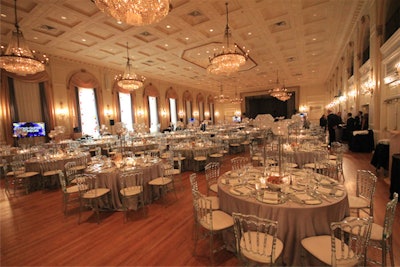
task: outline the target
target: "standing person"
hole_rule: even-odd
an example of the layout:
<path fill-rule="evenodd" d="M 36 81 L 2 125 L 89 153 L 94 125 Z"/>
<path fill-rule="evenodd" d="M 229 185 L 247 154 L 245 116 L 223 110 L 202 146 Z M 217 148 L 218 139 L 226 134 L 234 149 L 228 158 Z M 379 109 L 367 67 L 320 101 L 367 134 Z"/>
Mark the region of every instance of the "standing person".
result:
<path fill-rule="evenodd" d="M 310 129 L 310 122 L 307 117 L 308 116 L 304 115 L 303 120 L 303 128 L 306 129 Z"/>
<path fill-rule="evenodd" d="M 361 123 L 361 130 L 367 130 L 369 129 L 368 118 L 368 113 L 367 113 L 363 115 Z"/>
<path fill-rule="evenodd" d="M 323 114 L 320 119 L 320 126 L 324 131 L 325 132 L 326 132 L 327 126 L 327 119 L 325 114 Z"/>
<path fill-rule="evenodd" d="M 329 135 L 329 146 L 331 146 L 331 143 L 336 141 L 336 135 L 335 130 L 336 130 L 338 126 L 340 121 L 338 116 L 331 111 L 333 110 L 328 110 L 327 123 Z"/>
<path fill-rule="evenodd" d="M 355 120 L 352 116 L 352 114 L 350 111 L 347 115 L 348 117 L 346 123 L 346 136 L 348 141 L 350 142 L 351 140 L 352 134 L 355 129 Z"/>
<path fill-rule="evenodd" d="M 355 126 L 354 130 L 361 130 L 361 125 L 362 121 L 363 113 L 362 111 L 359 111 L 357 116 L 355 118 Z"/>

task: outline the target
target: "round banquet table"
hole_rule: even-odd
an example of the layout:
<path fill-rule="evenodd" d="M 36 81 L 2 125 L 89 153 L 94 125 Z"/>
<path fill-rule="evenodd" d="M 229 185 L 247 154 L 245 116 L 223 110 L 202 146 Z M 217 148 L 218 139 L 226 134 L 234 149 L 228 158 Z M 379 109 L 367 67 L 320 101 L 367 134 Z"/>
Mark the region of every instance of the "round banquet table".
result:
<path fill-rule="evenodd" d="M 98 168 L 94 167 L 89 167 L 86 169 L 86 173 L 91 173 L 97 175 L 98 187 L 104 187 L 109 188 L 111 192 L 110 201 L 108 204 L 102 199 L 99 204 L 101 208 L 105 209 L 118 210 L 122 210 L 122 203 L 119 191 L 120 191 L 121 187 L 119 176 L 124 171 L 114 166 L 112 167 L 102 167 Z M 144 199 L 145 203 L 151 203 L 154 198 L 158 197 L 158 191 L 156 190 L 153 191 L 151 186 L 147 184 L 149 181 L 158 177 L 162 176 L 162 163 L 161 161 L 157 163 L 148 163 L 141 166 L 135 167 L 138 169 L 143 170 L 143 183 Z M 130 208 L 136 209 L 137 203 L 133 202 L 129 204 Z"/>
<path fill-rule="evenodd" d="M 282 258 L 284 265 L 293 266 L 297 266 L 301 265 L 301 241 L 303 238 L 317 235 L 330 234 L 330 223 L 343 220 L 347 216 L 349 216 L 349 209 L 347 193 L 340 197 L 323 200 L 321 204 L 315 205 L 308 205 L 300 204 L 290 201 L 277 205 L 264 203 L 257 200 L 251 196 L 245 195 L 243 196 L 230 193 L 230 185 L 223 184 L 221 180 L 223 176 L 218 179 L 218 192 L 221 210 L 230 214 L 234 212 L 255 215 L 259 217 L 278 221 L 278 237 L 284 244 L 284 248 Z M 235 240 L 233 231 L 225 233 L 224 238 L 229 250 L 235 251 Z"/>

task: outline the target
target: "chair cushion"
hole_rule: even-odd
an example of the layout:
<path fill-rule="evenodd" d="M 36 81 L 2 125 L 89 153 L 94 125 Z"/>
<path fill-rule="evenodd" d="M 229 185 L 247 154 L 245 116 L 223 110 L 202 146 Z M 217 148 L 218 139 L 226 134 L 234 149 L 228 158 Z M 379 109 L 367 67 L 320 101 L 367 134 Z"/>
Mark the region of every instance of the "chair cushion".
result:
<path fill-rule="evenodd" d="M 213 231 L 217 231 L 225 229 L 233 226 L 233 218 L 228 214 L 222 211 L 218 210 L 214 210 L 212 213 L 213 223 L 212 227 Z M 201 219 L 200 224 L 205 228 L 209 230 L 211 230 L 210 225 L 208 225 L 205 221 L 209 222 L 209 218 L 206 219 L 208 220 L 205 220 Z"/>
<path fill-rule="evenodd" d="M 197 156 L 199 157 L 194 157 L 194 160 L 199 161 L 206 161 L 207 159 L 207 157 L 203 156 Z"/>
<path fill-rule="evenodd" d="M 99 188 L 95 189 L 92 189 L 86 192 L 81 196 L 84 198 L 89 198 L 87 199 L 97 198 L 102 196 L 110 192 L 110 189 L 106 188 Z"/>
<path fill-rule="evenodd" d="M 157 186 L 161 186 L 166 185 L 172 182 L 172 179 L 165 177 L 160 177 L 156 178 L 148 182 L 148 184 Z"/>
<path fill-rule="evenodd" d="M 332 253 L 331 244 L 331 235 L 323 235 L 319 236 L 316 236 L 305 238 L 301 241 L 302 247 L 315 257 L 321 261 L 329 265 L 332 265 L 332 261 L 331 257 Z M 340 266 L 353 266 L 358 263 L 357 259 L 348 259 L 350 260 L 340 262 Z M 341 249 L 339 249 L 341 246 L 341 242 L 339 239 L 335 239 L 336 250 L 337 258 L 341 256 Z M 343 251 L 347 255 L 348 250 L 348 246 L 344 244 Z M 349 254 L 351 258 L 353 254 L 352 251 Z"/>
<path fill-rule="evenodd" d="M 348 196 L 349 202 L 349 207 L 352 208 L 368 208 L 369 206 L 369 201 L 363 198 L 354 196 Z"/>
<path fill-rule="evenodd" d="M 223 157 L 223 154 L 219 153 L 213 153 L 215 154 L 210 154 L 210 157 L 215 158 Z"/>
<path fill-rule="evenodd" d="M 49 170 L 51 171 L 46 171 L 41 175 L 44 176 L 50 176 L 57 175 L 61 172 L 63 171 L 59 170 Z"/>
<path fill-rule="evenodd" d="M 165 175 L 176 175 L 181 173 L 179 169 L 166 169 L 165 171 Z"/>
<path fill-rule="evenodd" d="M 71 186 L 66 188 L 66 192 L 69 194 L 76 193 L 80 191 L 78 185 L 73 185 L 75 186 Z"/>
<path fill-rule="evenodd" d="M 215 184 L 210 185 L 210 190 L 216 193 L 218 193 L 218 186 L 215 182 Z"/>
<path fill-rule="evenodd" d="M 86 166 L 82 165 L 79 165 L 71 167 L 71 169 L 69 170 L 80 171 L 87 169 L 86 168 Z"/>
<path fill-rule="evenodd" d="M 373 240 L 378 241 L 382 240 L 383 234 L 383 228 L 382 226 L 375 223 L 372 223 L 371 230 L 370 239 Z M 349 216 L 351 217 L 347 217 L 343 220 L 352 220 L 356 218 L 357 217 L 353 217 Z"/>
<path fill-rule="evenodd" d="M 38 172 L 25 172 L 16 176 L 18 178 L 29 178 L 35 176 L 39 174 Z"/>
<path fill-rule="evenodd" d="M 262 246 L 265 244 L 261 243 L 259 248 L 255 247 L 257 246 L 257 232 L 251 232 L 249 233 L 250 239 L 248 238 L 244 241 L 243 236 L 240 241 L 241 252 L 245 257 L 257 262 L 268 263 L 270 263 L 270 258 L 265 256 L 271 254 L 272 245 L 272 241 L 273 237 L 269 234 L 267 239 L 267 243 L 263 249 Z M 275 256 L 272 260 L 274 263 L 278 257 L 279 257 L 283 250 L 283 242 L 277 238 L 276 240 L 275 253 L 274 257 Z M 249 247 L 252 246 L 251 251 L 245 249 L 245 247 Z M 257 250 L 260 254 L 256 253 L 253 252 Z M 246 237 L 248 237 L 248 232 L 247 234 L 246 232 Z M 261 254 L 262 251 L 264 255 L 259 255 Z M 251 240 L 251 245 L 250 243 Z M 246 242 L 247 244 L 244 243 Z"/>
<path fill-rule="evenodd" d="M 141 193 L 143 191 L 142 186 L 132 186 L 130 187 L 124 188 L 120 190 L 121 195 L 126 196 L 132 196 L 137 195 Z"/>
<path fill-rule="evenodd" d="M 231 144 L 230 145 L 230 146 L 234 147 L 238 147 L 241 145 L 237 143 L 233 143 Z"/>

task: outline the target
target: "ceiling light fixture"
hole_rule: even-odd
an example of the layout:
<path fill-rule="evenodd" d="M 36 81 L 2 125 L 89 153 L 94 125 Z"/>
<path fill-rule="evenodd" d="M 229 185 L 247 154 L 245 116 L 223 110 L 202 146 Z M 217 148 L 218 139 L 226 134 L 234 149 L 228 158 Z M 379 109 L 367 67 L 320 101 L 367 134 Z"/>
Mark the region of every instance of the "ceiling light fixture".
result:
<path fill-rule="evenodd" d="M 131 25 L 140 26 L 152 24 L 156 23 L 162 20 L 169 13 L 170 9 L 170 0 L 145 0 L 147 1 L 139 0 L 122 1 L 120 0 L 92 0 L 101 11 L 113 17 L 119 21 L 121 21 Z"/>
<path fill-rule="evenodd" d="M 123 75 L 118 75 L 114 78 L 118 81 L 118 86 L 124 89 L 131 91 L 136 90 L 142 87 L 145 80 L 145 77 L 135 74 L 133 70 L 132 65 L 130 61 L 128 46 L 128 42 L 126 46 L 127 50 L 127 61 L 125 71 Z"/>
<path fill-rule="evenodd" d="M 219 103 L 225 103 L 230 102 L 230 100 L 229 96 L 223 94 L 223 87 L 221 84 L 220 89 L 220 93 L 219 95 L 214 97 L 215 100 Z"/>
<path fill-rule="evenodd" d="M 17 9 L 16 0 L 14 1 L 15 23 L 15 29 L 12 33 L 11 39 L 4 53 L 1 50 L 0 62 L 0 66 L 9 72 L 15 73 L 21 75 L 34 74 L 45 70 L 45 65 L 49 60 L 45 54 L 42 60 L 37 59 L 34 55 L 35 51 L 31 51 L 26 43 L 22 33 L 19 28 L 17 16 Z"/>
<path fill-rule="evenodd" d="M 239 95 L 238 97 L 237 89 L 236 87 L 235 93 L 235 97 L 231 99 L 230 103 L 231 102 L 233 104 L 241 104 L 243 101 L 243 97 L 242 99 Z"/>
<path fill-rule="evenodd" d="M 292 93 L 291 92 L 287 92 L 287 89 L 283 83 L 283 85 L 281 88 L 279 82 L 278 70 L 277 72 L 277 76 L 276 87 L 272 89 L 268 90 L 268 94 L 269 94 L 274 97 L 281 101 L 286 101 L 290 99 L 292 95 Z"/>
<path fill-rule="evenodd" d="M 244 52 L 246 48 L 240 49 L 234 42 L 230 43 L 229 39 L 231 35 L 231 33 L 228 22 L 228 3 L 225 3 L 226 7 L 226 24 L 224 36 L 224 43 L 222 47 L 220 53 L 216 48 L 213 56 L 209 58 L 209 65 L 207 68 L 208 73 L 219 75 L 228 75 L 232 73 L 237 72 L 241 66 L 245 64 L 246 60 L 248 59 L 248 55 L 249 51 Z"/>

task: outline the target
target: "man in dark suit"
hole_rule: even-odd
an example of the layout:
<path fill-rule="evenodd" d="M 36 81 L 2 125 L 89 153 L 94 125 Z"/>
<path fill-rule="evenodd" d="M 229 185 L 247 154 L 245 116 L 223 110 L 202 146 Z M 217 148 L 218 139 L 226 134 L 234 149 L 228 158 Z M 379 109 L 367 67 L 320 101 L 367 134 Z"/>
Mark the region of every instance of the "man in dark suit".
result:
<path fill-rule="evenodd" d="M 331 146 L 331 143 L 336 141 L 336 136 L 335 131 L 338 126 L 339 125 L 341 120 L 338 115 L 335 114 L 331 111 L 333 110 L 328 110 L 328 114 L 327 118 L 329 137 L 329 146 Z"/>
<path fill-rule="evenodd" d="M 346 136 L 348 141 L 350 142 L 351 140 L 352 134 L 355 129 L 355 125 L 356 121 L 355 120 L 352 116 L 352 113 L 349 112 L 347 115 L 348 117 L 346 123 L 346 130 L 347 136 Z"/>

